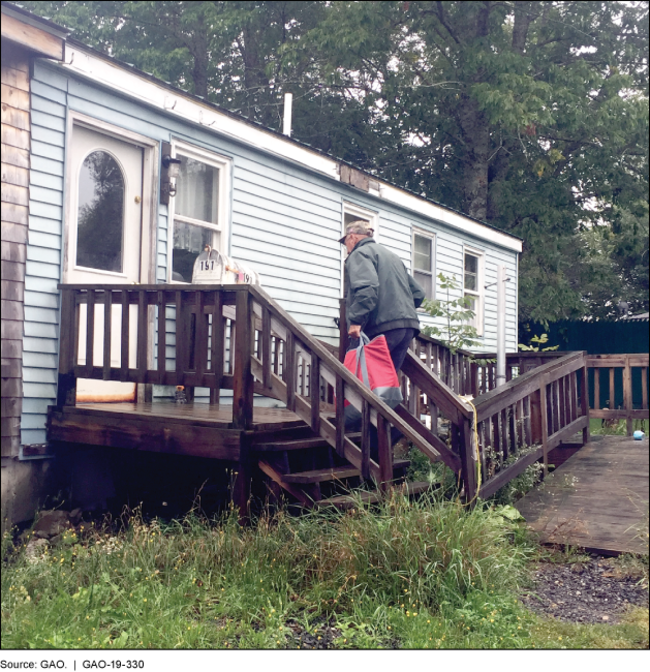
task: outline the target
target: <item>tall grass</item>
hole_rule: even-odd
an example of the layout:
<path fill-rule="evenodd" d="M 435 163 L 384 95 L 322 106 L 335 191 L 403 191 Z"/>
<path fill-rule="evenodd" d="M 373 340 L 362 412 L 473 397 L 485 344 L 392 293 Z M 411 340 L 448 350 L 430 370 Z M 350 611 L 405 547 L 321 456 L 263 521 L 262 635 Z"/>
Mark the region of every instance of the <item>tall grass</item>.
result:
<path fill-rule="evenodd" d="M 513 543 L 513 525 L 492 511 L 467 510 L 457 503 L 429 497 L 414 503 L 396 491 L 385 501 L 372 509 L 360 503 L 348 512 L 320 511 L 293 518 L 285 512 L 261 515 L 250 527 L 239 526 L 233 510 L 214 522 L 191 515 L 178 522 L 143 521 L 137 512 L 102 527 L 95 526 L 64 535 L 57 546 L 34 553 L 3 538 L 2 605 L 2 648 L 108 648 L 112 647 L 187 648 L 291 648 L 460 647 L 531 647 L 531 618 L 517 603 L 512 593 L 525 577 L 525 562 L 532 549 L 525 544 Z"/>

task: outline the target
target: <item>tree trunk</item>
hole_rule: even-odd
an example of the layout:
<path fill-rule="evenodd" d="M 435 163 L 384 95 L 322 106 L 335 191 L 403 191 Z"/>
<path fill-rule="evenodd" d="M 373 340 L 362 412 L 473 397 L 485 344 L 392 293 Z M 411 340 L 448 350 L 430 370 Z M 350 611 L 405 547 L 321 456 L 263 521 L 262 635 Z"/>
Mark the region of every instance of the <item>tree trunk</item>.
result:
<path fill-rule="evenodd" d="M 459 120 L 462 131 L 466 154 L 464 159 L 463 182 L 464 211 L 470 216 L 484 221 L 487 217 L 488 189 L 489 127 L 484 114 L 478 110 L 477 102 L 472 99 L 467 98 L 459 113 Z"/>

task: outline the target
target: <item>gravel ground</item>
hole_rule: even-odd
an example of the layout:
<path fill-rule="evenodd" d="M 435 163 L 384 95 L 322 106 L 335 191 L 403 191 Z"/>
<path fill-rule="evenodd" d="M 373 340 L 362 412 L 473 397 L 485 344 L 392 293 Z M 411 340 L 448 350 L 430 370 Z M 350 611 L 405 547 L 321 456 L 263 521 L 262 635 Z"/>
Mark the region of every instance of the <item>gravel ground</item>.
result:
<path fill-rule="evenodd" d="M 595 557 L 587 562 L 578 562 L 571 564 L 540 563 L 534 575 L 534 584 L 522 596 L 522 602 L 532 611 L 543 616 L 553 617 L 563 621 L 582 623 L 618 623 L 623 614 L 631 605 L 648 606 L 648 588 L 640 573 L 623 573 L 610 558 Z"/>

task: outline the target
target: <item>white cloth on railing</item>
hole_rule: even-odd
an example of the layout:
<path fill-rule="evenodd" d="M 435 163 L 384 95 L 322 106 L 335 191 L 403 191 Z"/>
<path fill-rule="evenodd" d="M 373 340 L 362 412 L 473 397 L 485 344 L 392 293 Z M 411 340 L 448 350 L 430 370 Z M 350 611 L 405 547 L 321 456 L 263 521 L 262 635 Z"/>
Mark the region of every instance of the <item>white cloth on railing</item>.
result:
<path fill-rule="evenodd" d="M 207 245 L 203 252 L 198 255 L 193 265 L 192 284 L 261 284 L 259 274 L 253 269 L 223 254 Z"/>

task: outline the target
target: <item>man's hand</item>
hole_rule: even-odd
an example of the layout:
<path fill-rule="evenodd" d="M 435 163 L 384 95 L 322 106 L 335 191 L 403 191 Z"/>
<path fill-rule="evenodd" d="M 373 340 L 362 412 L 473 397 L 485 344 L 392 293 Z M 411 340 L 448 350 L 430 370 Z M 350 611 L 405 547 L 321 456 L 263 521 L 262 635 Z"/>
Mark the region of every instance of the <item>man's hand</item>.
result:
<path fill-rule="evenodd" d="M 348 335 L 353 338 L 360 338 L 361 332 L 361 325 L 356 325 L 352 324 L 349 328 Z"/>

